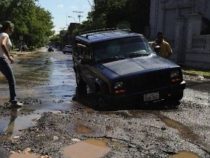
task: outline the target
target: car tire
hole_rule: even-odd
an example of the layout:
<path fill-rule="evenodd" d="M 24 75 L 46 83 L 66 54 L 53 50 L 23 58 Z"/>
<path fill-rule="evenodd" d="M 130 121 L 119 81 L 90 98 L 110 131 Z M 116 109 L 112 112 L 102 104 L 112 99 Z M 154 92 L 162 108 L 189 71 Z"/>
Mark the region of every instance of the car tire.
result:
<path fill-rule="evenodd" d="M 95 97 L 93 107 L 94 105 L 94 109 L 101 111 L 106 110 L 110 110 L 112 106 L 111 107 L 111 102 L 109 97 L 105 96 L 103 93 L 99 92 L 97 92 Z"/>
<path fill-rule="evenodd" d="M 79 73 L 76 73 L 76 81 L 77 85 L 76 90 L 76 94 L 77 98 L 84 97 L 87 95 L 87 86 L 85 82 L 81 79 Z"/>
<path fill-rule="evenodd" d="M 183 97 L 183 91 L 179 91 L 179 92 L 174 93 L 170 99 L 172 102 L 176 102 L 176 103 L 180 102 L 180 101 Z"/>

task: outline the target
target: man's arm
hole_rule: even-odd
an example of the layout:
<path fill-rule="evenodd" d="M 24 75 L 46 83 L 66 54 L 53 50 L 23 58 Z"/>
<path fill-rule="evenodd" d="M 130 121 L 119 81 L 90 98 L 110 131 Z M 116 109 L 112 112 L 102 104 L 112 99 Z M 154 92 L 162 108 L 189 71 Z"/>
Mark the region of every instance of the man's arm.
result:
<path fill-rule="evenodd" d="M 166 47 L 167 45 L 166 49 L 167 47 L 168 57 L 169 57 L 173 54 L 172 49 L 169 43 L 167 43 Z"/>

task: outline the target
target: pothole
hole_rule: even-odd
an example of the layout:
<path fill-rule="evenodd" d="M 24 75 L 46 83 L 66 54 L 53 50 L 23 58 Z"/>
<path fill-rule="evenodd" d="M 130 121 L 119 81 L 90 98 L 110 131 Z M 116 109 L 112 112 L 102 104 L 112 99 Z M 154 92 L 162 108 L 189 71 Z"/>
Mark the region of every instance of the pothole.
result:
<path fill-rule="evenodd" d="M 170 157 L 173 158 L 198 158 L 200 157 L 196 154 L 191 152 L 185 151 L 181 151 L 183 152 L 180 152 Z"/>
<path fill-rule="evenodd" d="M 107 146 L 106 142 L 99 140 L 89 139 L 91 140 L 88 140 L 76 143 L 76 144 L 71 145 L 64 148 L 63 151 L 64 158 L 96 158 L 103 157 L 109 153 L 111 149 Z"/>
<path fill-rule="evenodd" d="M 78 126 L 77 124 L 75 128 L 77 129 L 75 129 L 77 133 L 84 134 L 89 134 L 93 132 L 92 129 L 82 124 L 78 124 Z"/>
<path fill-rule="evenodd" d="M 26 148 L 24 151 L 12 152 L 10 153 L 12 153 L 9 158 L 52 158 L 50 156 L 46 155 L 41 155 L 43 156 L 33 153 L 32 153 L 30 148 Z"/>

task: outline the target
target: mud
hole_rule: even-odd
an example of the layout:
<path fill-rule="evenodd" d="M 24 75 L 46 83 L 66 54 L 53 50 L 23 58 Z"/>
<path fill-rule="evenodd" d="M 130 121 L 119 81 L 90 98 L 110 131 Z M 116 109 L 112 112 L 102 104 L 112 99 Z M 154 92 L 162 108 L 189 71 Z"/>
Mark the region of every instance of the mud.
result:
<path fill-rule="evenodd" d="M 95 140 L 91 139 L 93 140 L 88 140 L 74 144 L 64 148 L 63 150 L 63 154 L 64 158 L 97 158 L 106 156 L 109 153 L 110 149 L 111 148 L 108 148 L 105 142 L 97 140 Z"/>
<path fill-rule="evenodd" d="M 175 108 L 174 103 L 160 103 L 148 105 L 141 105 L 137 106 L 129 105 L 123 107 L 119 106 L 107 111 L 97 111 L 91 107 L 91 101 L 88 100 L 80 102 L 72 101 L 76 86 L 74 74 L 72 67 L 72 59 L 71 55 L 65 55 L 58 51 L 51 53 L 46 52 L 46 48 L 40 52 L 16 55 L 17 62 L 13 66 L 17 82 L 18 99 L 25 104 L 21 109 L 11 109 L 4 105 L 8 99 L 8 90 L 7 83 L 0 74 L 0 155 L 6 158 L 15 154 L 23 154 L 24 149 L 31 148 L 30 156 L 40 155 L 56 158 L 78 157 L 87 156 L 111 158 L 140 158 L 153 157 L 157 158 L 180 157 L 190 157 L 210 158 L 209 146 L 210 144 L 210 113 L 209 94 L 208 87 L 210 87 L 208 79 L 202 79 L 189 76 L 185 76 L 188 86 L 185 92 L 183 100 Z"/>
<path fill-rule="evenodd" d="M 199 158 L 198 155 L 195 154 L 191 152 L 187 152 L 183 151 L 184 152 L 181 152 L 170 157 L 173 158 Z"/>

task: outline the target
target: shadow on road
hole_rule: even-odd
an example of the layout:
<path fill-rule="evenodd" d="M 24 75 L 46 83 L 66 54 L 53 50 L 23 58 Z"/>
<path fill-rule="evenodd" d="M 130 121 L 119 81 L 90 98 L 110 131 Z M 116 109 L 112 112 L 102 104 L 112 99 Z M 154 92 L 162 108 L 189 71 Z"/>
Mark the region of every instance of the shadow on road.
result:
<path fill-rule="evenodd" d="M 93 100 L 96 99 L 90 96 L 86 96 L 88 97 L 77 98 L 73 98 L 74 101 L 76 101 L 85 106 L 87 106 L 97 111 L 110 111 L 127 110 L 149 110 L 147 111 L 156 110 L 156 111 L 163 110 L 177 110 L 180 104 L 180 102 L 164 101 L 153 102 L 147 103 L 138 103 L 134 101 L 129 103 L 120 102 L 112 104 L 107 104 L 104 106 L 99 107 L 95 105 L 95 101 Z"/>

